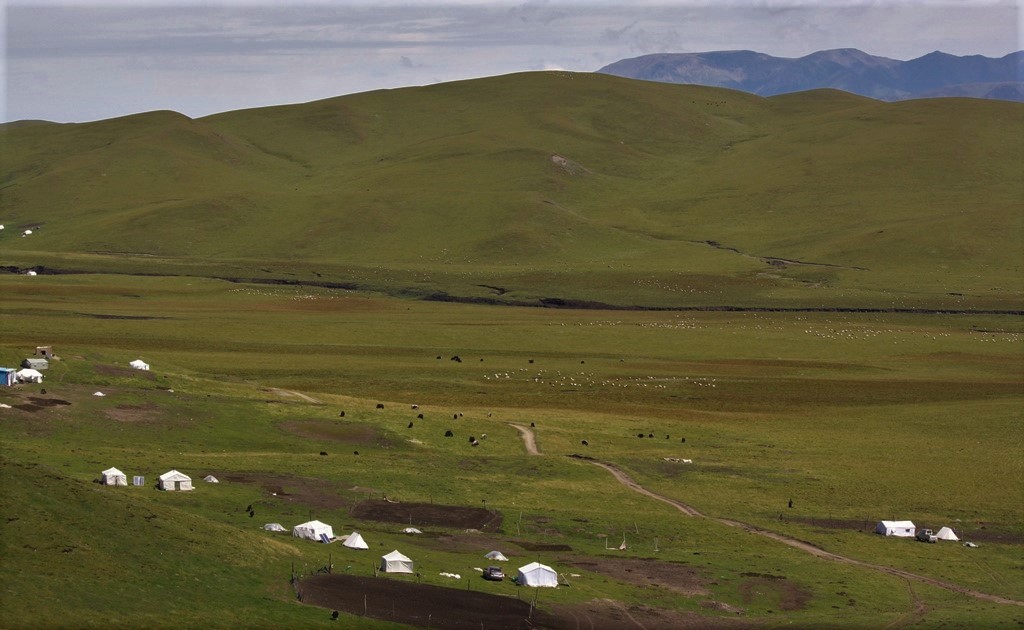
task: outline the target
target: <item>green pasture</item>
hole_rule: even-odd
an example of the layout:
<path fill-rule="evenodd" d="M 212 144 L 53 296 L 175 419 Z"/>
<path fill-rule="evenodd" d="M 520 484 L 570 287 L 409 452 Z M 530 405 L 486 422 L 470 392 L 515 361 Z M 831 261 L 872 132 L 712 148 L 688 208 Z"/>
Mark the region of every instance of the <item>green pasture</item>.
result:
<path fill-rule="evenodd" d="M 540 606 L 605 599 L 709 615 L 737 616 L 707 607 L 716 601 L 766 625 L 1012 625 L 1024 619 L 1019 606 L 990 603 L 861 567 L 836 564 L 714 521 L 722 517 L 777 531 L 862 561 L 903 569 L 993 595 L 1021 600 L 1021 484 L 1022 322 L 1018 316 L 819 313 L 686 313 L 517 308 L 417 301 L 343 290 L 243 284 L 200 278 L 149 278 L 114 275 L 0 276 L 0 364 L 15 365 L 38 345 L 53 345 L 57 355 L 42 384 L 0 390 L 0 402 L 17 406 L 30 397 L 68 401 L 32 412 L 0 409 L 5 516 L 3 610 L 15 626 L 79 625 L 276 626 L 330 624 L 328 612 L 298 604 L 288 581 L 293 566 L 302 574 L 333 561 L 334 570 L 369 576 L 380 555 L 397 547 L 415 560 L 422 582 L 516 596 L 517 587 L 478 579 L 488 546 L 500 547 L 516 565 L 539 559 L 570 577 L 571 586 L 540 593 Z M 504 516 L 499 530 L 476 534 L 429 526 L 422 538 L 399 534 L 402 524 L 361 521 L 351 514 L 359 500 L 384 497 L 402 502 L 428 502 L 494 509 Z M 585 559 L 624 556 L 680 563 L 701 575 L 700 595 L 624 582 L 585 568 Z M 981 546 L 926 545 L 821 525 L 822 521 L 872 522 L 895 517 L 936 529 L 945 524 Z M 311 517 L 331 523 L 339 536 L 358 529 L 372 545 L 368 553 L 263 532 L 263 523 L 297 524 Z M 609 473 L 574 454 L 614 463 L 650 490 L 686 502 L 708 517 L 695 519 L 619 485 Z M 800 609 L 782 610 L 779 590 L 749 591 L 752 574 L 775 576 L 807 595 Z M 157 476 L 173 467 L 192 475 L 198 489 L 185 495 L 153 490 Z M 105 488 L 92 482 L 109 465 L 146 477 L 147 487 Z M 513 424 L 533 426 L 542 455 L 528 456 Z M 572 551 L 532 551 L 516 543 L 567 545 Z M 386 623 L 348 616 L 347 624 L 386 628 Z M 152 364 L 149 374 L 127 369 L 136 357 Z M 209 472 L 225 480 L 215 486 L 199 481 Z M 309 486 L 331 501 L 309 499 Z"/>

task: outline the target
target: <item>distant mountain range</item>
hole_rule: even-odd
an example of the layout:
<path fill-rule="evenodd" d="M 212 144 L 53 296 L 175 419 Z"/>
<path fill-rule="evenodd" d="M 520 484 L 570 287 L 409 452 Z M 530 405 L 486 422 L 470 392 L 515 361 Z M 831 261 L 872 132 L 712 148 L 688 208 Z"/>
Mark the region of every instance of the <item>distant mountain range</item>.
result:
<path fill-rule="evenodd" d="M 824 88 L 833 88 L 884 101 L 894 101 L 918 98 L 959 96 L 1024 102 L 1024 50 L 998 58 L 976 55 L 960 57 L 937 51 L 909 61 L 902 61 L 871 55 L 856 49 L 838 49 L 817 52 L 798 58 L 782 58 L 751 51 L 720 51 L 716 52 L 652 54 L 618 61 L 601 68 L 598 72 L 622 77 L 670 83 L 693 84 L 734 89 L 765 96 Z"/>

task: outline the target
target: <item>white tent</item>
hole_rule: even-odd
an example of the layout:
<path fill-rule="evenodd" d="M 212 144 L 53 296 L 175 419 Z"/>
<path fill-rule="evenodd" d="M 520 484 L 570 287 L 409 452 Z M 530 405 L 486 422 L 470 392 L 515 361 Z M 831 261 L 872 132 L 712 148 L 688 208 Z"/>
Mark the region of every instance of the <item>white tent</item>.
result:
<path fill-rule="evenodd" d="M 142 360 L 137 359 L 130 362 L 129 365 L 133 368 L 141 370 L 149 370 L 150 366 Z"/>
<path fill-rule="evenodd" d="M 207 476 L 203 478 L 204 481 L 210 483 L 219 483 L 219 481 L 215 476 L 211 475 L 207 475 Z"/>
<path fill-rule="evenodd" d="M 264 525 L 264 529 L 268 531 L 277 532 L 285 532 L 288 530 L 279 523 L 269 523 Z"/>
<path fill-rule="evenodd" d="M 388 573 L 414 573 L 413 561 L 396 550 L 384 556 L 382 556 L 380 571 Z"/>
<path fill-rule="evenodd" d="M 489 559 L 501 562 L 508 561 L 508 558 L 503 554 L 499 551 L 495 550 L 486 554 L 485 557 Z"/>
<path fill-rule="evenodd" d="M 176 470 L 171 470 L 159 477 L 158 487 L 162 490 L 173 491 L 188 491 L 193 490 L 192 482 L 191 478 Z"/>
<path fill-rule="evenodd" d="M 402 533 L 409 534 L 422 534 L 422 531 L 416 528 L 412 527 L 407 527 L 402 530 Z"/>
<path fill-rule="evenodd" d="M 912 521 L 886 521 L 882 520 L 876 526 L 875 533 L 887 536 L 906 537 L 914 538 L 916 532 L 916 527 Z"/>
<path fill-rule="evenodd" d="M 369 548 L 368 545 L 363 538 L 358 532 L 353 532 L 343 541 L 343 546 L 354 549 L 364 550 Z"/>
<path fill-rule="evenodd" d="M 292 529 L 293 536 L 321 542 L 330 542 L 334 537 L 333 530 L 331 526 L 316 520 L 297 525 Z"/>
<path fill-rule="evenodd" d="M 24 383 L 41 383 L 43 379 L 42 373 L 37 370 L 30 368 L 26 368 L 18 371 L 16 374 L 18 381 Z"/>
<path fill-rule="evenodd" d="M 958 541 L 959 539 L 951 528 L 944 526 L 938 530 L 938 531 L 935 535 L 939 540 L 943 540 Z"/>
<path fill-rule="evenodd" d="M 104 485 L 123 486 L 127 486 L 127 479 L 125 473 L 113 467 L 101 472 L 101 483 Z"/>
<path fill-rule="evenodd" d="M 519 568 L 516 579 L 516 583 L 523 586 L 544 587 L 558 587 L 558 577 L 556 572 L 552 568 L 537 562 L 533 562 L 523 567 Z"/>

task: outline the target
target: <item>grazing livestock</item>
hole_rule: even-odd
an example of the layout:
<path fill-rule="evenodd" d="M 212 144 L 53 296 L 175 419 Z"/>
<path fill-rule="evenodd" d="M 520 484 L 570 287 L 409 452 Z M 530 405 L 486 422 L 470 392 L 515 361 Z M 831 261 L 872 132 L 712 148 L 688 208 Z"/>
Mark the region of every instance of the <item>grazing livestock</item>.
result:
<path fill-rule="evenodd" d="M 325 451 L 320 451 L 320 456 L 326 456 L 329 454 Z"/>
<path fill-rule="evenodd" d="M 530 426 L 532 427 L 530 428 L 535 428 L 535 422 L 531 422 Z"/>
<path fill-rule="evenodd" d="M 454 435 L 453 431 L 451 430 L 447 430 L 444 435 L 446 437 L 453 437 Z"/>
<path fill-rule="evenodd" d="M 424 419 L 424 414 L 420 413 L 418 414 L 417 415 L 417 419 Z"/>
<path fill-rule="evenodd" d="M 463 362 L 462 361 L 462 359 L 457 355 L 453 355 L 450 360 L 459 363 Z"/>
<path fill-rule="evenodd" d="M 407 428 L 413 428 L 414 425 L 413 422 L 409 422 Z"/>
<path fill-rule="evenodd" d="M 638 434 L 637 435 L 638 438 L 643 438 L 644 436 L 644 434 L 640 433 Z"/>
<path fill-rule="evenodd" d="M 345 417 L 345 411 L 341 411 L 339 415 L 339 417 Z"/>
<path fill-rule="evenodd" d="M 654 437 L 653 433 L 650 433 L 648 436 L 649 438 L 653 438 Z"/>
<path fill-rule="evenodd" d="M 459 416 L 456 412 L 454 415 L 453 413 L 453 419 L 455 419 L 457 420 Z"/>
<path fill-rule="evenodd" d="M 472 440 L 471 445 L 475 447 L 479 445 L 479 441 L 475 440 Z"/>
<path fill-rule="evenodd" d="M 333 620 L 337 620 L 339 617 L 339 612 L 338 610 L 334 610 L 332 613 L 331 618 Z"/>
<path fill-rule="evenodd" d="M 471 443 L 476 441 L 476 438 L 474 436 L 470 436 L 469 438 L 469 442 Z"/>
<path fill-rule="evenodd" d="M 581 441 L 581 444 L 584 446 L 589 446 L 589 444 L 588 440 L 585 440 L 585 439 Z"/>
<path fill-rule="evenodd" d="M 419 408 L 417 404 L 414 404 L 410 407 L 414 410 L 417 410 Z"/>
<path fill-rule="evenodd" d="M 357 456 L 359 455 L 359 450 L 358 452 L 357 450 L 352 453 Z"/>
<path fill-rule="evenodd" d="M 686 442 L 686 438 L 684 437 L 681 438 L 681 443 L 685 443 Z"/>
<path fill-rule="evenodd" d="M 384 404 L 380 403 L 377 403 L 376 405 L 376 409 L 384 409 Z"/>

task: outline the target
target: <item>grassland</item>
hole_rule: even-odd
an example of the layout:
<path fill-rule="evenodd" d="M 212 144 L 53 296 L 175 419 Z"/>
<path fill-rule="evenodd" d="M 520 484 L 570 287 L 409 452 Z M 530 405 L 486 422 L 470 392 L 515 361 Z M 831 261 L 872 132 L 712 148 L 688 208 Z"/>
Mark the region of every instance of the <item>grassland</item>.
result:
<path fill-rule="evenodd" d="M 566 73 L 530 73 L 189 119 L 169 111 L 83 124 L 19 123 L 0 126 L 0 265 L 0 363 L 15 366 L 39 344 L 58 352 L 42 384 L 0 389 L 2 611 L 6 627 L 312 627 L 332 624 L 327 611 L 298 602 L 289 578 L 333 563 L 334 571 L 367 577 L 380 554 L 398 548 L 415 559 L 423 583 L 523 597 L 520 588 L 475 577 L 489 549 L 555 566 L 572 584 L 540 595 L 541 609 L 584 621 L 635 618 L 648 627 L 1014 627 L 1024 623 L 1023 319 L 1024 106 L 951 98 L 886 104 L 826 90 L 764 99 L 730 91 Z M 494 527 L 425 526 L 422 538 L 399 534 L 402 524 L 362 519 L 360 504 L 386 496 L 400 506 L 416 502 L 485 508 L 503 517 Z M 313 517 L 365 536 L 372 550 L 364 553 L 264 532 L 263 523 L 297 524 Z M 908 518 L 926 527 L 950 526 L 977 548 L 886 539 L 867 533 L 878 519 Z M 186 494 L 156 492 L 155 477 L 170 469 L 222 478 Z M 609 462 L 652 493 L 695 507 L 700 517 L 629 489 L 592 461 Z M 147 487 L 109 488 L 92 482 L 110 465 L 147 479 Z M 752 527 L 847 558 L 829 560 L 753 532 Z M 345 627 L 390 628 L 388 620 L 345 614 Z M 515 425 L 532 427 L 541 455 L 529 455 Z M 136 357 L 153 365 L 148 374 L 127 368 Z"/>
<path fill-rule="evenodd" d="M 39 343 L 53 344 L 62 360 L 53 363 L 43 384 L 0 390 L 3 450 L 4 575 L 2 605 L 10 625 L 303 626 L 331 623 L 327 612 L 297 603 L 288 581 L 293 566 L 303 573 L 333 561 L 335 569 L 368 576 L 378 555 L 397 547 L 415 559 L 423 582 L 516 596 L 515 587 L 471 579 L 488 546 L 498 546 L 524 563 L 535 558 L 581 577 L 540 599 L 546 609 L 611 599 L 629 606 L 704 616 L 707 624 L 737 619 L 770 626 L 1013 625 L 1024 619 L 1021 606 L 992 603 L 863 567 L 837 564 L 716 522 L 721 517 L 776 531 L 867 563 L 892 567 L 1004 598 L 1024 600 L 1021 557 L 1022 322 L 1017 316 L 854 313 L 694 313 L 542 309 L 426 302 L 315 288 L 250 285 L 196 278 L 141 278 L 117 275 L 0 276 L 1 363 L 14 364 Z M 423 539 L 398 534 L 401 525 L 358 520 L 351 511 L 361 500 L 384 495 L 401 500 L 493 508 L 504 516 L 500 531 L 475 534 L 434 526 Z M 148 480 L 171 468 L 233 480 L 182 495 L 142 488 L 105 488 L 91 481 L 112 464 Z M 369 554 L 272 535 L 259 529 L 265 521 L 295 525 L 311 516 L 329 522 L 339 534 L 358 529 L 372 544 Z M 950 525 L 979 548 L 896 541 L 865 533 L 875 520 L 907 517 L 924 526 Z M 595 562 L 647 558 L 694 572 L 690 592 L 595 571 Z M 692 518 L 619 485 L 607 472 L 571 454 L 612 462 L 651 490 L 695 506 L 708 518 Z M 512 423 L 534 425 L 541 456 L 528 456 Z M 573 551 L 529 551 L 516 543 L 568 545 Z M 154 366 L 149 374 L 126 369 L 139 356 Z M 383 622 L 346 616 L 348 625 L 378 628 Z M 67 401 L 26 411 L 31 400 Z M 442 570 L 464 575 L 458 584 L 439 575 Z M 488 435 L 475 449 L 466 437 Z M 627 551 L 609 550 L 626 538 Z"/>

